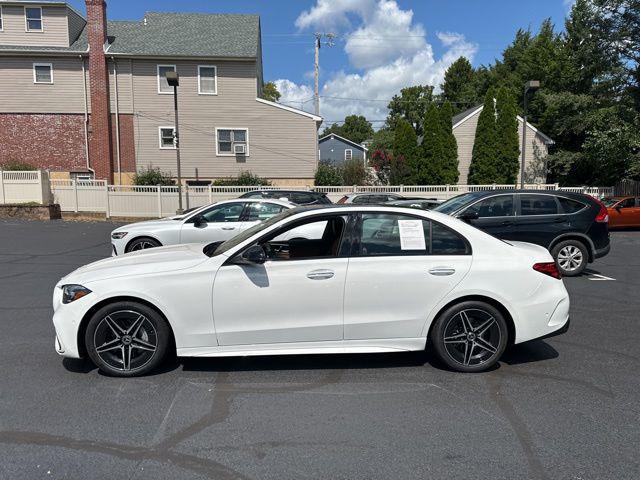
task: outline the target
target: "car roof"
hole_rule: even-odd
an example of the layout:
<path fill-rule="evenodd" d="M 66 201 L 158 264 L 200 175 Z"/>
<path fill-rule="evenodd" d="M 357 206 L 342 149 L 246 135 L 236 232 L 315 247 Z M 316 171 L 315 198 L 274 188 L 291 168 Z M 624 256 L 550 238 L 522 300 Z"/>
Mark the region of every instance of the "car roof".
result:
<path fill-rule="evenodd" d="M 469 195 L 476 199 L 491 196 L 503 194 L 539 194 L 563 196 L 569 198 L 581 199 L 588 198 L 593 199 L 592 196 L 582 193 L 572 192 L 561 190 L 523 189 L 498 189 L 494 190 L 487 190 L 472 192 L 464 192 L 459 195 Z"/>
<path fill-rule="evenodd" d="M 275 192 L 283 194 L 299 193 L 303 193 L 319 195 L 326 195 L 326 192 L 320 192 L 312 190 L 282 190 L 275 188 L 271 189 L 253 190 L 245 192 L 242 194 L 265 193 L 271 193 Z"/>

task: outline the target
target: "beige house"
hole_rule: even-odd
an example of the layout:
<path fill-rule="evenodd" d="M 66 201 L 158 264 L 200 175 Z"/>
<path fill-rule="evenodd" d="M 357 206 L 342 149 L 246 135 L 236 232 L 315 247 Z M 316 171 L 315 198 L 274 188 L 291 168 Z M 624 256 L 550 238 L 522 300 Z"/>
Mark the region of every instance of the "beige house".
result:
<path fill-rule="evenodd" d="M 149 13 L 137 21 L 107 21 L 104 0 L 86 0 L 87 18 L 62 1 L 0 0 L 0 133 L 0 162 L 21 161 L 49 169 L 54 177 L 98 178 L 127 184 L 134 172 L 154 166 L 172 175 L 176 175 L 176 142 L 174 136 L 174 96 L 165 76 L 168 71 L 177 71 L 180 81 L 178 89 L 180 147 L 182 177 L 191 182 L 225 178 L 247 170 L 278 183 L 311 185 L 318 159 L 318 128 L 322 119 L 315 115 L 261 99 L 263 82 L 260 21 L 257 15 Z"/>
<path fill-rule="evenodd" d="M 458 184 L 467 184 L 469 168 L 471 161 L 478 119 L 484 105 L 479 105 L 463 112 L 453 117 L 452 125 L 453 133 L 457 141 L 459 170 Z M 548 146 L 554 143 L 552 139 L 527 122 L 525 161 L 525 183 L 546 183 L 546 157 L 548 153 Z M 518 116 L 518 130 L 520 150 L 522 153 L 522 136 L 524 125 L 523 117 Z M 520 180 L 520 174 L 518 174 L 518 183 Z"/>

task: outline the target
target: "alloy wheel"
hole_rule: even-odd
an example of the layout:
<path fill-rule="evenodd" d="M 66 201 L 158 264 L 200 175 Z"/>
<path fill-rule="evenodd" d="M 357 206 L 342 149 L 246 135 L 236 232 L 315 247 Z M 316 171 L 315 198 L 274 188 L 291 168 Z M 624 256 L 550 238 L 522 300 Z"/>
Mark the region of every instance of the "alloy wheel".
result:
<path fill-rule="evenodd" d="M 489 362 L 497 353 L 500 347 L 501 339 L 501 330 L 495 317 L 486 311 L 479 309 L 468 309 L 458 312 L 449 319 L 444 329 L 444 346 L 449 357 L 457 363 L 466 367 L 479 365 Z"/>
<path fill-rule="evenodd" d="M 564 271 L 571 272 L 577 270 L 582 265 L 583 261 L 583 254 L 581 250 L 577 247 L 573 245 L 567 245 L 558 252 L 557 259 L 559 265 Z"/>
<path fill-rule="evenodd" d="M 145 240 L 140 240 L 142 241 L 135 242 L 132 246 L 130 250 L 131 251 L 136 251 L 155 247 L 157 246 L 153 243 L 149 241 Z"/>
<path fill-rule="evenodd" d="M 114 369 L 127 372 L 141 369 L 152 360 L 158 347 L 158 334 L 153 324 L 146 316 L 131 310 L 123 310 L 111 313 L 102 318 L 94 331 L 94 341 L 95 351 L 102 361 Z"/>

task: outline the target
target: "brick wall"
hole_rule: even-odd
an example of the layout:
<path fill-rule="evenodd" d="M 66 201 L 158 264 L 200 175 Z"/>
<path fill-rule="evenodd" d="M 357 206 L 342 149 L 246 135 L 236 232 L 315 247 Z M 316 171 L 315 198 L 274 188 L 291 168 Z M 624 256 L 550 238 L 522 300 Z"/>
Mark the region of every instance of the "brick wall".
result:
<path fill-rule="evenodd" d="M 10 161 L 19 161 L 31 164 L 39 168 L 61 171 L 86 170 L 85 140 L 84 135 L 84 115 L 80 114 L 0 114 L 0 164 Z"/>

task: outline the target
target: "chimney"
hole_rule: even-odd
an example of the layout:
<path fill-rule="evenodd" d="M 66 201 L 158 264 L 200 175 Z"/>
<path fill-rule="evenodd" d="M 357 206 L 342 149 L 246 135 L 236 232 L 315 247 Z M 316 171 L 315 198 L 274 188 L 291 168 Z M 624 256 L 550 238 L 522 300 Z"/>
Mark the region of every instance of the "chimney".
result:
<path fill-rule="evenodd" d="M 107 40 L 106 17 L 106 2 L 102 0 L 85 0 L 86 4 L 89 48 L 89 72 L 91 112 L 90 118 L 89 157 L 91 166 L 95 171 L 96 178 L 113 182 L 111 126 L 109 92 L 109 82 L 108 69 L 104 50 L 104 46 Z"/>

